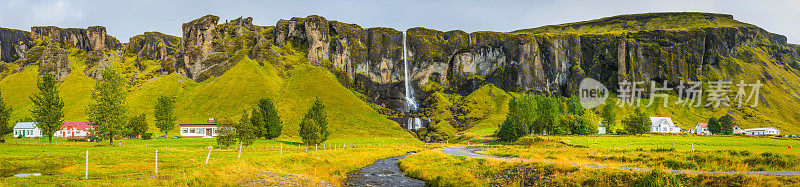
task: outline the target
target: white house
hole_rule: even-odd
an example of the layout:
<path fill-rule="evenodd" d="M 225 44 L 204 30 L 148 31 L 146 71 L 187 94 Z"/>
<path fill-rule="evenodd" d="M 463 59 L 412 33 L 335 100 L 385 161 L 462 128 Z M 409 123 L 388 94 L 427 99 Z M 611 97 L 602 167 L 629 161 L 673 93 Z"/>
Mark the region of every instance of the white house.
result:
<path fill-rule="evenodd" d="M 681 128 L 675 125 L 671 119 L 670 117 L 650 117 L 651 123 L 651 133 L 679 133 L 681 132 Z"/>
<path fill-rule="evenodd" d="M 22 137 L 29 138 L 38 137 L 42 137 L 42 134 L 41 129 L 38 128 L 36 122 L 17 122 L 13 129 L 14 133 L 14 137 Z"/>
<path fill-rule="evenodd" d="M 708 130 L 708 123 L 697 123 L 694 129 L 695 134 L 702 135 L 709 135 L 713 134 Z"/>
<path fill-rule="evenodd" d="M 738 126 L 739 125 L 734 125 L 733 132 L 733 134 L 745 134 L 745 131 Z"/>
<path fill-rule="evenodd" d="M 183 137 L 193 137 L 212 138 L 218 136 L 217 132 L 218 124 L 214 123 L 207 123 L 203 124 L 180 124 L 180 135 Z"/>
<path fill-rule="evenodd" d="M 599 121 L 598 124 L 598 133 L 596 134 L 606 134 L 606 127 L 605 123 L 602 122 L 604 121 Z"/>
<path fill-rule="evenodd" d="M 768 127 L 766 128 L 758 128 L 744 129 L 744 134 L 748 135 L 765 136 L 775 136 L 780 135 L 780 130 L 776 128 L 772 127 Z"/>

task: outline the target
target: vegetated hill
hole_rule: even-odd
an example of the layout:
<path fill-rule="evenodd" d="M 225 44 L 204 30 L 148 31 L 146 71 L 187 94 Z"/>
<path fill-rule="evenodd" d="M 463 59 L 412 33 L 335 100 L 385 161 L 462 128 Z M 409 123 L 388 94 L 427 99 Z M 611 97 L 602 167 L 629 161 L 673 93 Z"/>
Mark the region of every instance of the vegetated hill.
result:
<path fill-rule="evenodd" d="M 550 25 L 534 28 L 512 31 L 515 33 L 565 33 L 588 34 L 607 33 L 611 32 L 667 30 L 685 29 L 729 27 L 757 27 L 752 25 L 735 20 L 732 15 L 696 12 L 668 12 L 664 13 L 651 13 L 639 14 L 621 15 L 585 21 L 554 25 Z"/>

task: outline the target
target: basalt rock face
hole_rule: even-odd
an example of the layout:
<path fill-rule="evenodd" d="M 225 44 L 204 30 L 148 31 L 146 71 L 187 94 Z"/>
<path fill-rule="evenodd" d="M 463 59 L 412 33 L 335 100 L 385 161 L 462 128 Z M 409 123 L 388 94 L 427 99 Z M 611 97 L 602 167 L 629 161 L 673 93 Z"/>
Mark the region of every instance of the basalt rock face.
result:
<path fill-rule="evenodd" d="M 423 86 L 434 82 L 446 87 L 443 91 L 468 94 L 485 84 L 491 84 L 508 91 L 523 91 L 567 95 L 574 94 L 580 81 L 587 77 L 598 79 L 614 91 L 620 81 L 668 81 L 673 84 L 682 81 L 702 80 L 704 70 L 717 69 L 721 57 L 738 57 L 741 47 L 759 47 L 765 50 L 783 65 L 796 67 L 800 56 L 796 45 L 787 44 L 785 37 L 767 32 L 756 26 L 709 27 L 674 30 L 648 30 L 621 32 L 580 34 L 572 33 L 517 33 L 449 31 L 445 32 L 422 28 L 407 29 L 407 43 L 410 81 L 416 91 L 418 103 L 434 90 L 422 90 Z M 356 25 L 327 20 L 318 16 L 279 21 L 275 28 L 275 46 L 282 46 L 288 43 L 307 46 L 308 61 L 314 63 L 329 63 L 347 75 L 346 84 L 368 96 L 372 102 L 384 104 L 389 108 L 400 109 L 405 105 L 402 85 L 404 72 L 402 31 L 386 28 L 362 28 Z"/>
<path fill-rule="evenodd" d="M 38 62 L 40 66 L 39 70 L 40 74 L 49 73 L 54 75 L 61 81 L 72 72 L 68 64 L 70 63 L 67 57 L 70 54 L 64 49 L 67 47 L 77 47 L 87 52 L 86 57 L 86 62 L 87 66 L 83 73 L 95 79 L 102 79 L 99 72 L 105 69 L 104 65 L 109 58 L 106 53 L 107 49 L 115 50 L 121 48 L 122 44 L 115 38 L 107 35 L 105 27 L 99 26 L 93 26 L 86 29 L 74 28 L 60 28 L 52 26 L 47 26 L 43 27 L 31 27 L 31 40 L 40 40 L 38 46 L 31 46 L 30 54 L 17 61 L 20 67 L 17 71 L 20 71 L 27 66 Z"/>
<path fill-rule="evenodd" d="M 126 56 L 131 56 L 136 57 L 136 64 L 140 71 L 144 68 L 141 62 L 148 60 L 161 60 L 162 71 L 166 73 L 171 73 L 175 71 L 174 65 L 176 61 L 175 57 L 176 57 L 179 51 L 181 39 L 179 37 L 168 35 L 158 32 L 147 32 L 143 34 L 135 36 L 129 39 L 129 43 L 126 44 L 124 50 Z"/>
<path fill-rule="evenodd" d="M 31 39 L 30 37 L 30 33 L 28 32 L 17 30 L 2 28 L 0 28 L 0 61 L 7 63 L 10 63 L 24 57 L 26 51 L 29 43 Z"/>
<path fill-rule="evenodd" d="M 86 29 L 74 28 L 68 28 L 64 29 L 52 26 L 47 26 L 45 27 L 31 27 L 31 35 L 33 40 L 43 37 L 48 37 L 53 40 L 64 42 L 83 49 L 87 51 L 98 51 L 106 49 L 107 36 L 105 27 L 97 26 L 90 27 Z"/>
<path fill-rule="evenodd" d="M 182 75 L 191 78 L 197 77 L 204 72 L 219 64 L 219 61 L 215 58 L 211 58 L 213 53 L 217 52 L 221 52 L 220 47 L 214 45 L 215 35 L 215 30 L 220 17 L 208 15 L 198 19 L 182 25 L 183 35 L 183 41 L 180 48 L 182 57 L 183 64 L 181 64 L 175 69 Z"/>

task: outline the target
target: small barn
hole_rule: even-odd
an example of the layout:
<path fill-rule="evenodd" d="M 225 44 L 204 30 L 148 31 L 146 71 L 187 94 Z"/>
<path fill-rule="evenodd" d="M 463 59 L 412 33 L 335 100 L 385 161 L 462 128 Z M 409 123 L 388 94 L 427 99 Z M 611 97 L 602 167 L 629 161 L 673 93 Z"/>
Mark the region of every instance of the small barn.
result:
<path fill-rule="evenodd" d="M 606 133 L 606 128 L 607 128 L 604 122 L 605 121 L 599 121 L 598 124 L 598 133 L 596 134 L 606 134 L 607 132 Z"/>
<path fill-rule="evenodd" d="M 17 122 L 13 128 L 13 133 L 14 133 L 13 137 L 20 137 L 27 138 L 42 137 L 42 134 L 41 129 L 38 128 L 36 122 Z"/>
<path fill-rule="evenodd" d="M 758 128 L 744 129 L 744 134 L 748 135 L 763 136 L 776 136 L 780 135 L 780 130 L 776 128 L 772 127 L 767 127 L 765 128 Z"/>

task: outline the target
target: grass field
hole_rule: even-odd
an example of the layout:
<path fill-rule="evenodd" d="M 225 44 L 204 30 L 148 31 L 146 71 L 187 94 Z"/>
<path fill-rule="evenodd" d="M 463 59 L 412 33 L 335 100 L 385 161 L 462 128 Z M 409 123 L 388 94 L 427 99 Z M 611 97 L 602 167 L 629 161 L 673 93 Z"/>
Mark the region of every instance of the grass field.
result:
<path fill-rule="evenodd" d="M 294 175 L 295 185 L 327 183 L 340 186 L 347 173 L 368 165 L 379 159 L 402 155 L 409 151 L 421 149 L 419 143 L 412 147 L 412 142 L 389 139 L 342 139 L 326 142 L 325 151 L 321 145 L 316 152 L 312 146 L 307 151 L 296 142 L 286 142 L 266 140 L 258 140 L 253 146 L 243 149 L 241 159 L 237 159 L 238 153 L 236 148 L 220 149 L 214 139 L 186 138 L 180 139 L 136 140 L 121 140 L 121 145 L 107 146 L 107 142 L 70 142 L 59 139 L 53 145 L 38 139 L 11 139 L 6 143 L 0 145 L 0 185 L 24 186 L 33 185 L 66 185 L 70 186 L 113 185 L 182 185 L 204 186 L 213 185 L 247 185 L 260 180 L 256 185 L 267 185 L 282 178 L 266 174 L 271 172 Z M 44 175 L 37 177 L 18 178 L 9 176 L 19 173 L 40 173 Z M 84 181 L 85 155 L 89 150 L 89 179 Z M 207 166 L 205 162 L 209 145 L 214 146 Z M 155 173 L 155 154 L 158 150 L 158 174 Z M 341 149 L 344 144 L 355 146 L 355 148 Z M 283 155 L 279 149 L 283 142 Z M 335 146 L 337 150 L 329 150 Z"/>
<path fill-rule="evenodd" d="M 559 163 L 593 164 L 598 165 L 647 168 L 659 168 L 681 170 L 708 171 L 776 171 L 789 170 L 796 171 L 800 170 L 800 152 L 796 148 L 788 149 L 789 144 L 795 146 L 800 145 L 800 140 L 794 139 L 786 139 L 751 137 L 721 136 L 707 136 L 648 135 L 644 136 L 570 136 L 535 138 L 525 137 L 512 146 L 501 146 L 484 150 L 486 154 L 508 157 L 518 157 L 538 161 L 545 161 Z M 694 145 L 695 152 L 691 151 Z"/>

